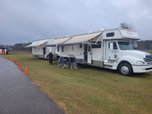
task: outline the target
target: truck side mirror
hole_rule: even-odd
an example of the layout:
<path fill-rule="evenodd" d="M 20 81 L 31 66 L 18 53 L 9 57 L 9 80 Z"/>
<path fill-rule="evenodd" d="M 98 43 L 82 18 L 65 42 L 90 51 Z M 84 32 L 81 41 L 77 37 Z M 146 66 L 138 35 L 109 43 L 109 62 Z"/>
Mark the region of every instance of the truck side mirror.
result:
<path fill-rule="evenodd" d="M 110 43 L 110 50 L 113 50 L 113 43 Z"/>

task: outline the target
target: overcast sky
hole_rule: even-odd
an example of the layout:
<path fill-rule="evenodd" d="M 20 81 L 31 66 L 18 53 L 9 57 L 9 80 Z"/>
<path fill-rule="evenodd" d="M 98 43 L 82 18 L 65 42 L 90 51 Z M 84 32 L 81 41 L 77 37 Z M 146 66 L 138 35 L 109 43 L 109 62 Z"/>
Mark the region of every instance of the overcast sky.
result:
<path fill-rule="evenodd" d="M 120 22 L 125 22 L 130 24 L 134 26 L 138 32 L 142 40 L 148 39 L 152 39 L 152 33 L 151 35 L 152 27 L 152 0 L 0 0 L 0 44 L 12 44 L 22 42 L 30 42 L 36 40 L 48 38 L 60 37 L 65 36 L 101 30 L 103 28 L 107 29 L 110 28 L 119 27 Z"/>

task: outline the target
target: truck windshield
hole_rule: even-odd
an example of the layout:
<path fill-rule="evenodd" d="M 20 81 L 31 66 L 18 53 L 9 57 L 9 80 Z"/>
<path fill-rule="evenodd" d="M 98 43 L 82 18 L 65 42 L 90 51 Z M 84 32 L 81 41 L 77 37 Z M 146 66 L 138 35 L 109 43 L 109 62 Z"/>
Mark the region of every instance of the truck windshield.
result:
<path fill-rule="evenodd" d="M 123 50 L 133 50 L 133 44 L 131 42 L 127 42 L 119 41 L 118 44 L 120 49 Z"/>

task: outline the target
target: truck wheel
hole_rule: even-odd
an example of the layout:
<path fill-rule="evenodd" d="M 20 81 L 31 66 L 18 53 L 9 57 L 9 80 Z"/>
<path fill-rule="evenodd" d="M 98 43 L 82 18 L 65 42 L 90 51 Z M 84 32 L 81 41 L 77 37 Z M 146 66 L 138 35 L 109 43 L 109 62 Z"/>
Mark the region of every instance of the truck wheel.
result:
<path fill-rule="evenodd" d="M 126 63 L 122 63 L 120 64 L 118 69 L 121 74 L 129 76 L 133 74 L 133 71 L 131 65 L 129 63 L 125 62 Z"/>

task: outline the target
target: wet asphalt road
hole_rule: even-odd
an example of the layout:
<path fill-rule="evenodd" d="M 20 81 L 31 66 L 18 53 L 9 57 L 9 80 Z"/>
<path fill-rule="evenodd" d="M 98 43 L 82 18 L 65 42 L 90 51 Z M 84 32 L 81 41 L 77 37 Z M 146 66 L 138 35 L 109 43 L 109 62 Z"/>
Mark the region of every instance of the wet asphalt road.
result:
<path fill-rule="evenodd" d="M 64 114 L 64 112 L 60 109 L 59 109 L 57 105 L 44 94 L 34 85 L 32 83 L 27 76 L 24 75 L 21 71 L 17 69 L 17 66 L 13 63 L 5 59 L 0 57 L 0 114 Z"/>

